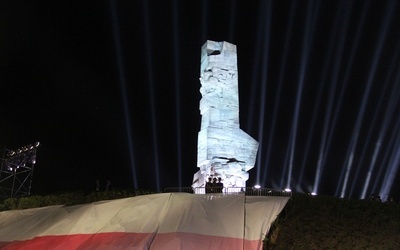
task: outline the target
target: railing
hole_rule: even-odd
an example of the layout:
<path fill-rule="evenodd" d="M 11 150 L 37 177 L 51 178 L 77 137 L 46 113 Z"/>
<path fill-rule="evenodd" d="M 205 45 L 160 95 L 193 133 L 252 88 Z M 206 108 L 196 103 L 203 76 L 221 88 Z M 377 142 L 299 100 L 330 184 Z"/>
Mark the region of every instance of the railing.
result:
<path fill-rule="evenodd" d="M 168 187 L 164 189 L 164 193 L 182 192 L 186 193 L 199 194 L 205 194 L 218 193 L 230 195 L 237 194 L 244 194 L 247 196 L 278 196 L 291 197 L 293 192 L 268 188 L 259 188 L 259 189 L 251 187 L 228 187 L 224 188 L 216 187 L 206 187 L 208 188 L 202 187 L 195 188 L 189 187 Z"/>

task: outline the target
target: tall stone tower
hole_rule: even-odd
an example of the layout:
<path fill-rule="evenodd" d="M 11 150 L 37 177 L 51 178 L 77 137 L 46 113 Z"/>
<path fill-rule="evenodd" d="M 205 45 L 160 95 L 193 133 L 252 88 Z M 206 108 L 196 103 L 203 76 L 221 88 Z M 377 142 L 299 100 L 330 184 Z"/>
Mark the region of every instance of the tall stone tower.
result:
<path fill-rule="evenodd" d="M 245 187 L 249 176 L 247 171 L 253 168 L 255 163 L 258 146 L 258 142 L 240 129 L 239 116 L 238 75 L 236 45 L 226 42 L 207 41 L 202 47 L 201 56 L 200 81 L 201 85 L 200 91 L 202 95 L 200 103 L 200 112 L 202 116 L 201 125 L 201 129 L 198 135 L 198 151 L 197 164 L 199 171 L 194 175 L 192 187 L 204 187 L 208 178 L 211 177 L 221 178 L 225 187 Z"/>

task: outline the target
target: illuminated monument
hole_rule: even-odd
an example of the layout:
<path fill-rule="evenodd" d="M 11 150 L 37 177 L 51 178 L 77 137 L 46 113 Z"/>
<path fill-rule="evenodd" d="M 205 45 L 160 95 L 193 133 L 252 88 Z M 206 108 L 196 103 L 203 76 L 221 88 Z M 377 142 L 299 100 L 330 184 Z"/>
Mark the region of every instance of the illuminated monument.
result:
<path fill-rule="evenodd" d="M 240 129 L 239 116 L 238 75 L 236 45 L 226 42 L 207 41 L 202 47 L 201 58 L 201 73 L 200 77 L 202 98 L 200 102 L 200 112 L 202 116 L 201 125 L 201 129 L 198 135 L 198 151 L 197 166 L 201 169 L 194 175 L 192 188 L 204 187 L 209 177 L 221 178 L 225 187 L 245 187 L 249 176 L 248 171 L 254 167 L 258 146 L 258 142 Z"/>

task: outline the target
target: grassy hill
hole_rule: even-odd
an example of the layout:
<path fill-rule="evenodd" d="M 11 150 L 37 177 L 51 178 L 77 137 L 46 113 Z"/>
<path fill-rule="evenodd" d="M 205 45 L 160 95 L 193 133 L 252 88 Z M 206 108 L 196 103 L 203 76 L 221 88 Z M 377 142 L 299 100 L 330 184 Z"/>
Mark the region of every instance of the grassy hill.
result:
<path fill-rule="evenodd" d="M 362 200 L 348 200 L 325 196 L 312 196 L 301 194 L 295 194 L 281 213 L 273 225 L 268 235 L 265 240 L 265 249 L 400 249 L 400 205 L 395 203 L 384 203 L 376 201 Z"/>

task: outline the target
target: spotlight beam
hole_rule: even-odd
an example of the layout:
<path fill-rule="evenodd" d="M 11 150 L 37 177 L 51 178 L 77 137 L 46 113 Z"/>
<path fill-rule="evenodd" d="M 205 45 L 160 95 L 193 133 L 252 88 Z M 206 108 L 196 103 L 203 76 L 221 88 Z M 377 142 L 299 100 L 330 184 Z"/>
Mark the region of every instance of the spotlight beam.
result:
<path fill-rule="evenodd" d="M 265 45 L 264 41 L 266 37 L 269 41 L 269 39 L 266 34 L 267 29 L 265 23 L 264 25 L 265 20 L 264 18 L 260 18 L 257 27 L 257 34 L 255 55 L 253 56 L 254 60 L 254 66 L 257 70 L 252 77 L 252 83 L 257 83 L 259 82 L 264 83 L 260 80 L 258 78 L 260 74 L 260 64 L 261 66 L 261 71 L 263 72 L 267 70 L 264 66 L 263 62 L 264 60 L 265 53 L 258 53 L 265 50 Z M 259 86 L 251 88 L 251 92 L 250 96 L 251 96 L 248 107 L 252 107 L 256 106 L 255 103 L 256 97 L 259 92 Z M 253 127 L 253 114 L 256 112 L 250 112 L 250 109 L 249 112 L 245 112 L 248 114 L 247 122 L 246 126 L 247 130 L 251 131 Z M 266 16 L 268 21 L 269 16 L 263 14 L 264 8 L 260 8 L 259 16 L 262 17 Z M 262 139 L 263 138 L 259 137 L 259 152 L 261 152 L 262 143 Z M 258 105 L 262 108 L 264 106 Z M 263 86 L 260 87 L 263 88 Z M 260 97 L 263 98 L 263 96 Z"/>
<path fill-rule="evenodd" d="M 354 178 L 355 181 L 353 181 L 351 187 L 350 191 L 349 196 L 352 196 L 356 185 L 359 174 L 360 171 L 364 163 L 364 159 L 368 148 L 370 146 L 370 142 L 372 134 L 373 134 L 373 130 L 377 121 L 379 113 L 378 110 L 379 110 L 383 100 L 383 95 L 381 95 L 379 102 L 375 110 L 373 118 L 370 126 L 369 127 L 368 132 L 366 137 L 366 142 L 364 143 L 362 151 L 356 171 Z M 364 193 L 360 196 L 365 196 L 365 191 L 366 191 L 365 187 L 369 185 L 367 183 L 369 182 L 368 179 L 365 183 L 364 190 L 361 192 Z M 372 160 L 375 161 L 374 159 L 377 155 L 377 151 L 375 151 Z M 387 85 L 388 84 L 385 84 L 385 89 Z M 378 147 L 379 148 L 380 146 L 380 142 Z M 369 177 L 366 178 L 369 179 Z"/>
<path fill-rule="evenodd" d="M 398 72 L 396 82 L 398 86 L 391 90 L 389 99 L 382 123 L 381 122 L 382 126 L 379 133 L 377 140 L 375 144 L 374 151 L 369 167 L 364 185 L 360 199 L 364 199 L 366 197 L 367 189 L 368 189 L 372 173 L 375 167 L 376 161 L 378 156 L 380 152 L 382 142 L 384 137 L 388 131 L 387 130 L 390 121 L 395 113 L 395 108 L 397 101 L 398 103 L 398 98 L 397 98 L 400 94 L 400 89 L 399 85 L 400 79 L 400 74 Z M 398 57 L 399 59 L 400 49 L 400 45 L 398 45 L 393 57 L 390 68 L 387 75 L 390 76 L 394 73 L 393 72 L 399 70 L 394 66 L 398 64 L 394 63 Z M 378 108 L 382 105 L 384 99 L 384 95 L 388 86 L 391 81 L 392 80 L 388 77 L 385 82 L 385 86 L 380 97 Z M 374 117 L 374 121 L 375 121 L 379 112 L 375 112 L 376 116 Z"/>
<path fill-rule="evenodd" d="M 307 15 L 305 27 L 305 34 L 303 40 L 303 47 L 300 64 L 300 73 L 295 104 L 295 108 L 291 131 L 293 138 L 291 139 L 290 156 L 287 180 L 286 188 L 290 188 L 295 150 L 297 134 L 298 123 L 303 89 L 304 83 L 308 62 L 313 35 L 315 26 L 315 16 L 318 12 L 319 6 L 319 2 L 315 3 L 318 5 L 315 8 L 315 13 L 313 13 L 313 5 L 308 2 Z"/>
<path fill-rule="evenodd" d="M 387 200 L 389 194 L 395 178 L 400 164 L 400 132 L 397 132 L 397 138 L 391 154 L 391 158 L 389 162 L 389 166 L 387 169 L 383 182 L 380 192 L 380 194 L 383 200 Z M 399 129 L 396 130 L 399 131 Z"/>
<path fill-rule="evenodd" d="M 389 21 L 392 15 L 394 7 L 388 5 L 384 16 L 385 18 L 382 23 L 382 27 L 378 36 L 377 47 L 375 51 L 370 71 L 368 77 L 367 82 L 367 86 L 364 93 L 361 104 L 360 108 L 360 112 L 358 114 L 352 137 L 349 148 L 346 166 L 345 175 L 340 197 L 344 198 L 347 186 L 347 185 L 351 170 L 357 144 L 362 123 L 364 117 L 365 111 L 369 96 L 373 80 L 374 80 L 377 67 L 383 46 L 384 39 L 385 39 L 389 24 Z"/>
<path fill-rule="evenodd" d="M 124 69 L 122 48 L 120 39 L 120 35 L 119 26 L 116 8 L 115 1 L 113 0 L 109 0 L 112 19 L 113 34 L 114 40 L 114 44 L 116 52 L 118 70 L 119 82 L 120 83 L 121 95 L 123 103 L 124 118 L 125 124 L 125 130 L 127 135 L 128 145 L 128 151 L 130 163 L 130 167 L 132 171 L 133 184 L 136 190 L 138 188 L 138 184 L 135 164 L 134 149 L 132 135 L 131 130 L 131 126 L 129 104 L 127 94 L 125 73 Z"/>
<path fill-rule="evenodd" d="M 318 193 L 318 189 L 320 182 L 321 175 L 322 175 L 324 159 L 326 156 L 327 151 L 326 151 L 329 126 L 330 126 L 331 122 L 333 106 L 334 102 L 340 68 L 343 55 L 345 39 L 347 34 L 348 27 L 351 10 L 351 2 L 346 2 L 347 4 L 343 9 L 347 10 L 343 13 L 343 16 L 337 15 L 336 23 L 334 31 L 335 38 L 337 33 L 339 33 L 339 27 L 341 28 L 339 38 L 337 42 L 338 47 L 335 56 L 336 59 L 333 65 L 332 76 L 332 81 L 330 85 L 326 111 L 325 114 L 323 126 L 323 132 L 321 138 L 319 150 L 318 160 L 313 189 L 312 193 Z M 343 22 L 339 24 L 340 20 Z M 331 41 L 335 41 L 332 38 Z"/>
<path fill-rule="evenodd" d="M 336 105 L 331 125 L 329 131 L 328 135 L 328 139 L 326 143 L 326 149 L 325 151 L 327 155 L 330 151 L 331 144 L 334 134 L 334 133 L 341 109 L 343 102 L 343 100 L 348 82 L 350 77 L 352 66 L 355 60 L 356 50 L 357 52 L 360 42 L 361 32 L 364 26 L 366 18 L 368 11 L 368 2 L 364 6 L 364 7 L 360 16 L 358 28 L 356 33 L 355 38 L 351 47 L 351 51 L 345 72 L 344 76 L 342 80 L 342 84 L 338 98 L 337 105 Z M 320 167 L 321 165 L 320 174 L 322 176 L 324 168 L 327 157 L 326 156 L 321 159 Z M 339 191 L 340 185 L 343 180 L 343 172 L 338 181 L 336 195 Z M 314 188 L 319 191 L 319 184 L 316 184 Z"/>
<path fill-rule="evenodd" d="M 302 179 L 304 172 L 307 157 L 309 149 L 311 142 L 312 134 L 314 130 L 316 121 L 317 114 L 318 114 L 322 97 L 322 94 L 325 84 L 320 84 L 317 96 L 317 100 L 312 113 L 313 114 L 312 123 L 308 132 L 309 136 L 307 141 L 306 152 L 305 156 L 303 160 L 300 174 L 299 183 L 302 183 Z M 328 46 L 329 50 L 328 49 L 328 54 L 325 61 L 322 76 L 320 82 L 326 82 L 327 74 L 329 68 L 330 70 L 331 65 L 330 63 L 332 59 L 334 50 L 333 49 L 336 36 L 337 38 L 338 26 L 338 16 L 335 21 L 335 24 L 333 30 L 335 31 L 331 35 L 329 41 L 330 41 Z M 321 170 L 318 167 L 320 164 L 321 157 L 319 157 L 317 165 L 317 169 L 315 178 L 320 175 Z M 314 192 L 319 185 L 314 184 L 313 188 Z"/>
<path fill-rule="evenodd" d="M 263 135 L 265 119 L 264 120 L 265 114 L 265 106 L 266 106 L 265 102 L 267 93 L 268 75 L 269 53 L 270 42 L 269 38 L 271 33 L 270 31 L 271 17 L 271 10 L 272 6 L 270 1 L 262 3 L 267 3 L 265 7 L 261 8 L 262 12 L 266 12 L 264 15 L 266 19 L 265 21 L 264 30 L 263 34 L 264 34 L 263 54 L 262 61 L 263 68 L 266 69 L 262 71 L 261 80 L 261 86 L 260 97 L 261 103 L 260 107 L 261 107 L 259 114 L 260 120 L 258 131 L 258 136 L 260 142 L 259 145 L 259 151 L 262 152 L 263 146 Z M 256 174 L 257 183 L 260 183 L 260 173 L 262 160 L 261 159 L 261 154 L 257 154 L 257 176 Z"/>
<path fill-rule="evenodd" d="M 282 58 L 283 58 L 280 69 L 278 87 L 275 95 L 276 99 L 274 103 L 272 122 L 269 134 L 268 135 L 268 141 L 266 159 L 266 165 L 264 169 L 263 178 L 263 183 L 265 186 L 269 165 L 270 161 L 270 157 L 272 149 L 273 137 L 275 129 L 278 114 L 281 92 L 283 84 L 283 79 L 286 67 L 288 57 L 289 47 L 293 27 L 294 17 L 296 6 L 296 0 L 291 7 L 287 31 L 285 35 L 285 39 L 284 50 Z"/>
<path fill-rule="evenodd" d="M 156 184 L 156 188 L 157 192 L 161 191 L 160 183 L 159 168 L 159 163 L 157 131 L 157 124 L 155 96 L 154 86 L 153 69 L 152 55 L 150 46 L 151 44 L 150 31 L 149 12 L 148 1 L 143 1 L 144 12 L 144 22 L 145 30 L 146 52 L 148 72 L 149 86 L 149 93 L 151 109 L 152 131 L 153 144 L 154 160 Z"/>
<path fill-rule="evenodd" d="M 390 191 L 399 167 L 400 147 L 400 117 L 398 117 L 397 121 L 392 134 L 391 138 L 397 138 L 392 151 L 392 155 L 387 168 L 386 174 L 382 183 L 382 186 L 380 190 L 380 195 L 386 200 L 387 196 Z M 391 102 L 387 105 L 390 105 L 390 116 L 397 114 L 398 108 L 398 97 L 400 94 L 400 70 L 397 75 L 396 81 L 397 85 L 397 95 L 391 96 Z M 381 130 L 382 134 L 386 132 L 388 127 L 386 126 Z M 396 135 L 397 132 L 397 137 Z"/>
<path fill-rule="evenodd" d="M 390 161 L 389 156 L 390 158 L 391 151 L 389 150 L 385 150 L 384 154 L 381 161 L 380 165 L 378 168 L 378 173 L 376 176 L 373 187 L 372 188 L 372 192 L 376 193 L 378 189 L 378 186 L 381 185 L 381 189 L 382 189 L 383 183 L 381 176 L 384 170 L 388 165 Z M 394 148 L 396 137 L 397 139 L 397 135 L 399 128 L 400 130 L 400 116 L 398 116 L 394 127 L 395 128 L 389 136 L 389 141 L 387 144 L 387 149 L 389 149 Z M 380 193 L 382 193 L 381 190 Z"/>

